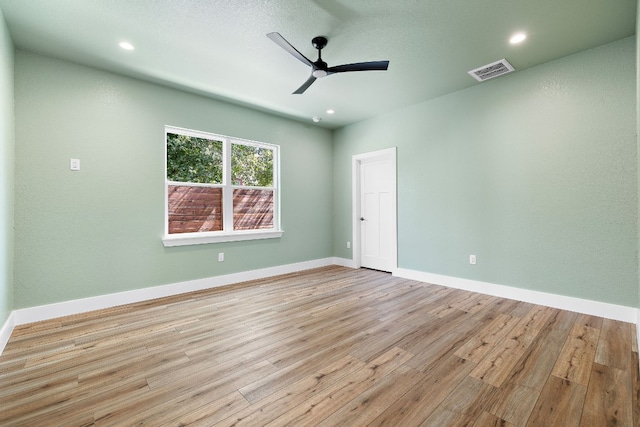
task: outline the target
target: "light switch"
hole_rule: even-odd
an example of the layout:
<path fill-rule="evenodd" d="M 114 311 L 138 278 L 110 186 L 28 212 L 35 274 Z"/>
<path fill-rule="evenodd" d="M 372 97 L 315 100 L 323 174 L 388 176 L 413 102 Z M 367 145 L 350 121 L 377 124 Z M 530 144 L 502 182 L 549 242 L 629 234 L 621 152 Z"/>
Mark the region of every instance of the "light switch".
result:
<path fill-rule="evenodd" d="M 80 160 L 78 159 L 70 159 L 70 170 L 75 171 L 79 171 L 80 169 Z"/>

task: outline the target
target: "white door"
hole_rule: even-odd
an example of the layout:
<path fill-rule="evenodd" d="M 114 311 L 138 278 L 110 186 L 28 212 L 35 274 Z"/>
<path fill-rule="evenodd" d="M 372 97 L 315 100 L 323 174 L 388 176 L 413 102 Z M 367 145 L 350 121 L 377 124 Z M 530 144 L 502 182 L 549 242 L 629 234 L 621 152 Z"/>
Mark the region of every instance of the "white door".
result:
<path fill-rule="evenodd" d="M 359 171 L 359 217 L 356 222 L 360 229 L 359 249 L 360 253 L 360 266 L 390 272 L 397 268 L 396 229 L 396 178 L 395 151 L 391 152 L 384 150 L 359 159 L 358 165 Z"/>

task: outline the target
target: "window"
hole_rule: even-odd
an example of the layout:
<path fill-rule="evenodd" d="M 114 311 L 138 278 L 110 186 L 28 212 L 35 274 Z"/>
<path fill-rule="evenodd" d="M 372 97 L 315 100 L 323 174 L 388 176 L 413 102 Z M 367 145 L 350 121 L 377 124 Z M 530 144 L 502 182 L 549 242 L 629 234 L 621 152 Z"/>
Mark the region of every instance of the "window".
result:
<path fill-rule="evenodd" d="M 164 245 L 168 246 L 280 237 L 282 233 L 279 226 L 278 155 L 278 146 L 269 144 L 166 126 L 165 130 L 166 152 L 166 213 Z"/>

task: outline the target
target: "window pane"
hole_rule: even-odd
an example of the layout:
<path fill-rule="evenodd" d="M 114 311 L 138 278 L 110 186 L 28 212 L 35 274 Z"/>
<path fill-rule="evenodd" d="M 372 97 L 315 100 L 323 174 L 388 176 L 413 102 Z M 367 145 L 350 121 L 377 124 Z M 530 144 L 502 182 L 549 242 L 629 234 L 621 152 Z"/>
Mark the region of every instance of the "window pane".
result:
<path fill-rule="evenodd" d="M 234 230 L 273 229 L 273 224 L 274 190 L 246 189 L 234 189 L 233 194 Z"/>
<path fill-rule="evenodd" d="M 223 143 L 220 141 L 212 140 L 171 133 L 167 133 L 167 177 L 169 181 L 200 183 L 206 183 L 221 184 L 223 177 L 223 160 L 222 151 Z"/>
<path fill-rule="evenodd" d="M 202 187 L 197 187 L 181 185 L 168 185 L 168 200 L 169 234 L 214 231 L 219 231 L 223 229 L 222 216 L 222 188 Z"/>
<path fill-rule="evenodd" d="M 239 144 L 232 144 L 232 185 L 247 186 L 273 187 L 273 150 L 265 148 Z"/>

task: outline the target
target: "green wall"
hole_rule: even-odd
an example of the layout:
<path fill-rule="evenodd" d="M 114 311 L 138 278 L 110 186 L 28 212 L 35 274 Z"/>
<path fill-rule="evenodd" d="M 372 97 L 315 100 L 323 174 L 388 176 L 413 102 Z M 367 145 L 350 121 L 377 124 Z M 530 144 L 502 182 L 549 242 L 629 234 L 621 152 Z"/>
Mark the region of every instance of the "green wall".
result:
<path fill-rule="evenodd" d="M 638 43 L 638 31 L 640 28 L 640 7 L 636 7 L 637 14 L 636 19 L 636 116 L 637 120 L 636 127 L 636 131 L 638 154 L 637 162 L 640 166 L 640 134 L 638 134 L 638 130 L 640 130 L 640 43 Z M 638 301 L 639 299 L 638 307 L 640 310 L 640 253 L 639 253 L 638 264 L 639 262 L 638 293 Z M 638 224 L 639 228 L 638 237 L 640 238 L 640 192 L 639 194 L 638 202 L 639 200 L 638 213 L 639 217 Z M 637 329 L 638 336 L 640 337 L 640 311 L 639 309 L 638 318 L 639 325 Z M 638 190 L 640 191 L 640 171 L 639 169 L 638 180 Z M 640 239 L 638 245 L 639 250 L 640 252 Z M 640 5 L 640 0 L 637 3 Z"/>
<path fill-rule="evenodd" d="M 398 146 L 398 265 L 403 268 L 630 306 L 638 307 L 638 177 L 637 172 L 635 36 L 614 43 L 476 85 L 472 88 L 343 128 L 334 134 L 334 255 L 352 258 L 344 243 L 351 238 L 351 155 Z M 468 262 L 469 254 L 477 254 L 478 264 L 472 267 Z"/>
<path fill-rule="evenodd" d="M 13 308 L 13 250 L 14 234 L 13 230 L 14 206 L 14 88 L 13 76 L 14 70 L 14 47 L 2 14 L 0 10 L 0 243 L 0 326 L 6 321 Z"/>
<path fill-rule="evenodd" d="M 331 131 L 176 90 L 18 50 L 15 55 L 16 132 L 15 247 L 15 309 L 273 266 L 331 257 L 332 201 L 331 191 L 332 157 Z M 280 239 L 164 248 L 161 241 L 164 228 L 164 125 L 171 125 L 279 144 L 281 148 L 282 225 L 285 234 Z M 69 170 L 69 158 L 80 158 L 81 170 L 75 173 Z M 225 252 L 225 262 L 217 262 L 217 252 Z"/>
<path fill-rule="evenodd" d="M 7 178 L 0 203 L 6 214 L 2 231 L 6 272 L 0 293 L 0 321 L 15 309 L 333 256 L 352 258 L 344 243 L 351 239 L 351 155 L 394 146 L 398 146 L 398 175 L 399 267 L 403 268 L 494 283 L 636 307 L 640 306 L 638 271 L 638 175 L 637 171 L 635 39 L 630 38 L 493 80 L 456 93 L 340 129 L 334 132 L 215 100 L 18 50 L 15 55 L 15 238 L 11 232 L 11 211 L 14 206 L 10 168 L 2 168 Z M 282 223 L 285 233 L 282 239 L 163 248 L 163 126 L 167 124 L 280 144 L 282 148 Z M 11 97 L 3 89 L 3 162 L 12 163 L 13 150 Z M 4 28 L 0 85 L 11 88 L 12 45 Z M 69 171 L 69 158 L 80 158 L 82 171 Z M 467 264 L 470 253 L 478 256 L 478 266 Z M 225 262 L 217 263 L 217 252 L 225 252 Z"/>

